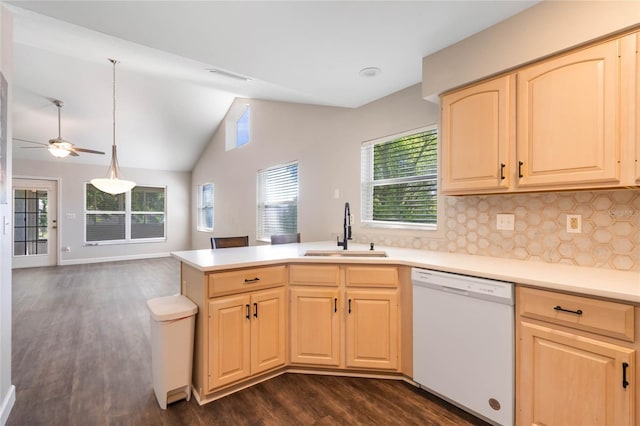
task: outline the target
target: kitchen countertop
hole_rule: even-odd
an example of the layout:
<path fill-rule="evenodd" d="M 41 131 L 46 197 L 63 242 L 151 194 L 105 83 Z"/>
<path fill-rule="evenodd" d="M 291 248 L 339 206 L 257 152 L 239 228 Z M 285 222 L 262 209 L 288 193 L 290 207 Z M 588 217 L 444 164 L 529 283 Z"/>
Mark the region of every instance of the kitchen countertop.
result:
<path fill-rule="evenodd" d="M 564 291 L 630 302 L 640 305 L 640 272 L 634 271 L 630 272 L 599 268 L 591 268 L 557 264 L 432 251 L 392 247 L 375 246 L 376 251 L 385 251 L 388 257 L 303 256 L 307 250 L 337 250 L 336 242 L 313 242 L 307 243 L 254 246 L 214 250 L 208 249 L 171 252 L 173 257 L 203 272 L 227 270 L 226 269 L 262 266 L 279 263 L 302 263 L 397 264 L 513 282 L 548 289 Z M 359 244 L 349 244 L 349 251 L 368 250 L 370 246 Z"/>

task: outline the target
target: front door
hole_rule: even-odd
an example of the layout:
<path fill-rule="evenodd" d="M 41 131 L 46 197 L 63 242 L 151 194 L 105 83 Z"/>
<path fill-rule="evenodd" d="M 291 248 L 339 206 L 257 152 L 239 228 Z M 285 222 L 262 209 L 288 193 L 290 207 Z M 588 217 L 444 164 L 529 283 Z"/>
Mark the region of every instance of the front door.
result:
<path fill-rule="evenodd" d="M 57 181 L 50 180 L 13 179 L 13 215 L 14 219 L 13 236 L 13 249 L 12 268 L 18 268 L 48 266 L 57 265 Z"/>

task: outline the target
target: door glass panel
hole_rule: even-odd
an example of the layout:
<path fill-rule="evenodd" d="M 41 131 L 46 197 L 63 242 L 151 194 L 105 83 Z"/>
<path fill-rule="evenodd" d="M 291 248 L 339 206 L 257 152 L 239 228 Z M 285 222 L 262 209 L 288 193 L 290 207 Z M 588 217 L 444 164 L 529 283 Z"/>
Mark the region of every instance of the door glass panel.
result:
<path fill-rule="evenodd" d="M 32 190 L 16 189 L 14 192 L 14 256 L 19 256 L 40 255 L 48 253 L 48 192 L 45 190 Z"/>

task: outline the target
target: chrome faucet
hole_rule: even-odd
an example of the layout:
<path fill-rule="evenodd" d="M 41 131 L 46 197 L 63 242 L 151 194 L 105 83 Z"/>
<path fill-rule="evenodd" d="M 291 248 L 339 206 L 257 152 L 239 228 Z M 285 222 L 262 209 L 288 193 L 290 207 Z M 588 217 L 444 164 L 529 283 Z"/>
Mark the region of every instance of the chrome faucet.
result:
<path fill-rule="evenodd" d="M 343 233 L 343 240 L 339 242 L 339 237 L 337 237 L 337 246 L 343 247 L 343 250 L 347 250 L 348 245 L 347 241 L 352 239 L 351 219 L 350 206 L 347 201 L 345 204 L 344 210 Z"/>

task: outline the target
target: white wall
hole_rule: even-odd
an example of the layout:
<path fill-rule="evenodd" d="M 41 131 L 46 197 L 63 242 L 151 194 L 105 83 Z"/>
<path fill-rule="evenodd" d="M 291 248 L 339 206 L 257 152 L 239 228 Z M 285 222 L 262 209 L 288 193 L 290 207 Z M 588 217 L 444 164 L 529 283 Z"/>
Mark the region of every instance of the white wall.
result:
<path fill-rule="evenodd" d="M 630 1 L 544 1 L 507 20 L 497 24 L 454 45 L 423 58 L 423 96 L 432 100 L 437 99 L 437 95 L 445 91 L 540 58 L 610 34 L 640 23 L 640 3 L 636 0 Z"/>
<path fill-rule="evenodd" d="M 0 425 L 5 423 L 15 400 L 15 388 L 12 384 L 11 373 L 11 304 L 12 300 L 11 263 L 11 235 L 10 228 L 5 228 L 4 223 L 8 221 L 12 222 L 12 204 L 8 195 L 9 203 L 0 205 Z M 0 70 L 8 83 L 9 91 L 8 96 L 7 145 L 6 173 L 7 187 L 10 192 L 11 178 L 11 161 L 12 157 L 11 146 L 11 119 L 12 67 L 13 17 L 4 6 L 0 4 Z"/>
<path fill-rule="evenodd" d="M 189 191 L 191 176 L 190 172 L 177 172 L 140 169 L 122 169 L 123 176 L 139 185 L 166 186 L 167 226 L 167 240 L 162 242 L 89 246 L 84 246 L 84 183 L 95 177 L 102 177 L 106 172 L 106 167 L 74 163 L 73 158 L 53 161 L 37 161 L 18 159 L 13 159 L 13 178 L 26 178 L 59 179 L 58 200 L 59 211 L 58 224 L 59 247 L 70 246 L 71 252 L 59 252 L 59 265 L 164 256 L 173 251 L 189 249 L 191 245 L 190 234 L 189 206 L 191 201 Z"/>
<path fill-rule="evenodd" d="M 346 201 L 350 202 L 353 216 L 360 217 L 360 148 L 361 142 L 437 123 L 438 107 L 421 99 L 420 85 L 416 85 L 357 109 L 340 108 L 242 99 L 237 101 L 251 104 L 251 142 L 245 146 L 225 153 L 224 126 L 220 126 L 192 173 L 192 222 L 196 223 L 197 185 L 209 182 L 215 184 L 214 231 L 215 236 L 249 235 L 251 244 L 256 244 L 256 174 L 258 170 L 295 160 L 299 162 L 300 196 L 299 200 L 298 227 L 303 241 L 335 239 L 342 231 L 343 206 Z M 210 234 L 193 230 L 193 248 L 208 248 Z M 333 198 L 336 188 L 339 192 L 339 199 Z M 353 231 L 359 232 L 357 225 Z"/>

